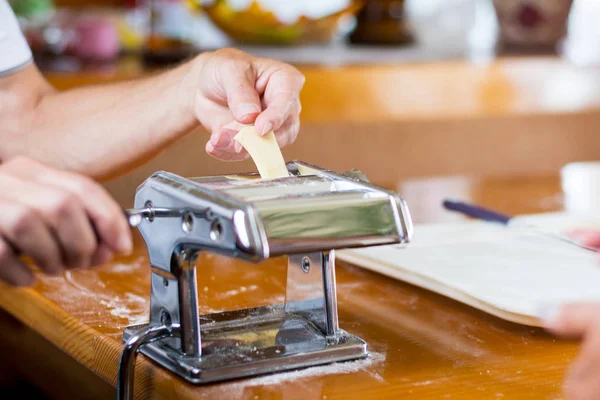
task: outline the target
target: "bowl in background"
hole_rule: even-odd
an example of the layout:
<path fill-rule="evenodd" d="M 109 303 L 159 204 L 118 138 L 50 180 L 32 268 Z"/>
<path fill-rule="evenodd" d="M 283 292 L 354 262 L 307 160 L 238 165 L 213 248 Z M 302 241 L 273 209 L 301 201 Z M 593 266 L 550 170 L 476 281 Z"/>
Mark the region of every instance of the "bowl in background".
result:
<path fill-rule="evenodd" d="M 216 0 L 203 3 L 203 10 L 213 23 L 234 40 L 240 43 L 249 44 L 276 45 L 289 45 L 330 42 L 339 31 L 342 23 L 346 20 L 355 16 L 363 6 L 363 0 L 353 0 L 347 1 L 347 5 L 341 9 L 320 17 L 308 17 L 304 15 L 299 15 L 295 18 L 285 20 L 275 12 L 257 1 L 250 2 L 247 8 L 242 9 L 232 6 L 229 0 Z"/>

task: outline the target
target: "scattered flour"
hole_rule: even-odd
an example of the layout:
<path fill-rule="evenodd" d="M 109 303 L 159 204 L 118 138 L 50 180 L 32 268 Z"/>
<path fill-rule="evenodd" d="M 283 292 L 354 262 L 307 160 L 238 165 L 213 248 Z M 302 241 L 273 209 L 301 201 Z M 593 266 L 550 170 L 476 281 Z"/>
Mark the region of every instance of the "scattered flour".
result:
<path fill-rule="evenodd" d="M 111 315 L 112 315 L 118 318 L 127 319 L 128 324 L 135 325 L 144 323 L 148 322 L 148 315 L 144 314 L 134 313 L 128 308 L 123 306 L 117 306 L 109 311 Z"/>
<path fill-rule="evenodd" d="M 125 299 L 130 302 L 131 302 L 146 306 L 148 303 L 149 305 L 149 300 L 141 296 L 133 294 L 134 293 L 126 293 L 125 295 Z"/>
<path fill-rule="evenodd" d="M 278 385 L 287 382 L 292 381 L 296 382 L 303 379 L 319 376 L 339 374 L 346 374 L 360 372 L 366 372 L 374 379 L 380 382 L 385 381 L 379 373 L 372 371 L 373 368 L 383 363 L 385 359 L 386 355 L 381 353 L 372 353 L 365 359 L 331 364 L 302 369 L 295 371 L 279 373 L 240 381 L 230 385 L 226 390 L 231 390 L 237 392 L 241 392 L 246 388 L 260 386 L 267 386 Z"/>
<path fill-rule="evenodd" d="M 119 263 L 114 263 L 104 269 L 105 272 L 120 274 L 132 273 L 141 266 L 143 265 L 144 261 L 144 257 L 139 257 L 132 263 L 125 264 Z"/>
<path fill-rule="evenodd" d="M 148 321 L 148 312 L 147 307 L 149 301 L 140 296 L 130 293 L 126 293 L 123 299 L 119 296 L 109 299 L 104 299 L 100 300 L 100 304 L 104 305 L 108 309 L 110 314 L 118 318 L 124 319 L 128 321 L 128 324 L 132 324 L 134 325 L 144 323 Z"/>
<path fill-rule="evenodd" d="M 411 386 L 425 386 L 438 385 L 448 381 L 448 378 L 439 378 L 441 379 L 432 380 L 428 380 L 424 381 L 416 382 L 411 383 Z"/>
<path fill-rule="evenodd" d="M 54 280 L 43 278 L 48 283 L 59 285 L 57 293 L 60 297 L 60 301 L 63 306 L 70 305 L 81 307 L 82 304 L 86 304 L 88 309 L 96 309 L 91 312 L 87 311 L 81 312 L 84 322 L 93 325 L 103 323 L 102 314 L 107 312 L 116 317 L 126 321 L 125 325 L 140 324 L 148 321 L 149 309 L 149 299 L 135 293 L 127 293 L 121 296 L 111 293 L 98 293 L 97 287 L 106 289 L 107 285 L 98 277 L 98 269 L 84 271 L 80 271 L 76 274 L 69 270 L 64 273 L 64 280 L 58 278 Z M 131 273 L 143 266 L 144 257 L 140 257 L 132 263 L 128 264 L 113 263 L 102 268 L 99 272 L 105 272 L 119 274 Z M 98 308 L 98 304 L 104 307 Z"/>
<path fill-rule="evenodd" d="M 91 290 L 84 286 L 78 283 L 74 278 L 71 270 L 67 270 L 64 274 L 64 277 L 68 284 L 69 284 L 81 292 L 81 294 L 88 295 L 94 295 L 94 294 Z"/>
<path fill-rule="evenodd" d="M 132 272 L 132 266 L 127 264 L 112 264 L 109 269 L 108 267 L 106 270 L 107 272 L 114 273 L 123 274 Z"/>
<path fill-rule="evenodd" d="M 216 294 L 216 298 L 217 297 L 221 299 L 227 298 L 239 295 L 241 293 L 252 291 L 254 291 L 258 289 L 258 285 L 252 285 L 247 287 L 243 286 L 238 289 L 232 290 L 225 292 Z"/>
<path fill-rule="evenodd" d="M 350 282 L 348 283 L 338 283 L 337 286 L 338 289 L 350 290 L 353 289 L 359 289 L 365 286 L 363 282 Z"/>

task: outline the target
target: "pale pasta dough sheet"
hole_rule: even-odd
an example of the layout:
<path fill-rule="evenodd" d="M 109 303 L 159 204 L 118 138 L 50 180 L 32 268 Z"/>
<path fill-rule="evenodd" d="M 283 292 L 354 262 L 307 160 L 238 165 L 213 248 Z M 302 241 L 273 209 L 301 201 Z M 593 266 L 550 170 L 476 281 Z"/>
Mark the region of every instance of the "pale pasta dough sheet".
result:
<path fill-rule="evenodd" d="M 269 132 L 263 136 L 258 135 L 253 127 L 245 127 L 233 138 L 240 143 L 249 153 L 257 167 L 258 171 L 263 179 L 275 179 L 289 176 L 284 159 L 273 132 Z"/>
<path fill-rule="evenodd" d="M 543 232 L 476 221 L 457 224 L 416 226 L 414 242 L 408 245 L 396 245 L 339 251 L 338 258 L 357 265 L 435 292 L 512 322 L 535 326 L 542 326 L 538 317 L 541 306 L 571 301 L 600 300 L 600 262 L 598 253 L 587 250 Z"/>

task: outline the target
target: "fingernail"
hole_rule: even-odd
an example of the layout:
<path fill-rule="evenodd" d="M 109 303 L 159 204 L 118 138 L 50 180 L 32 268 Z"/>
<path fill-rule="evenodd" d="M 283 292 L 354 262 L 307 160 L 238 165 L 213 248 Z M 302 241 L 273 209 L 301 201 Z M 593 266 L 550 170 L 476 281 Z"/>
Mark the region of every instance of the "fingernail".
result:
<path fill-rule="evenodd" d="M 210 142 L 209 142 L 206 147 L 207 152 L 211 153 L 214 152 L 215 148 L 213 144 Z"/>
<path fill-rule="evenodd" d="M 243 147 L 240 143 L 236 141 L 235 144 L 235 149 L 236 153 L 240 153 L 241 152 Z"/>
<path fill-rule="evenodd" d="M 239 116 L 244 117 L 248 116 L 249 115 L 260 113 L 261 111 L 260 107 L 256 104 L 250 103 L 243 103 L 245 104 L 241 104 L 236 107 L 236 112 Z"/>
<path fill-rule="evenodd" d="M 232 139 L 230 136 L 226 135 L 221 135 L 219 142 L 217 147 L 220 147 L 225 148 L 231 145 L 232 141 Z"/>
<path fill-rule="evenodd" d="M 215 148 L 225 148 L 231 145 L 231 140 L 232 140 L 230 136 L 226 134 L 220 133 L 218 135 L 214 135 L 216 136 L 216 140 L 211 140 L 211 145 L 212 143 Z"/>
<path fill-rule="evenodd" d="M 121 255 L 129 255 L 132 253 L 133 249 L 133 245 L 131 237 L 127 235 L 123 235 L 119 240 L 117 249 Z"/>
<path fill-rule="evenodd" d="M 562 306 L 558 303 L 543 303 L 538 306 L 536 314 L 540 321 L 542 321 L 545 326 L 550 327 L 554 325 L 557 322 L 560 315 Z"/>
<path fill-rule="evenodd" d="M 263 125 L 263 129 L 262 130 L 261 135 L 264 135 L 272 131 L 273 127 L 272 123 L 271 122 L 267 122 L 267 123 Z"/>

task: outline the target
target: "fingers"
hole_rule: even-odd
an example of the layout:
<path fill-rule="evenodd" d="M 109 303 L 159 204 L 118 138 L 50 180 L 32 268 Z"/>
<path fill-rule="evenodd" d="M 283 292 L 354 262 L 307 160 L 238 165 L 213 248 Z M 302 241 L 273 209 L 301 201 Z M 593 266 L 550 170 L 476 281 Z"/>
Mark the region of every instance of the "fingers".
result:
<path fill-rule="evenodd" d="M 114 254 L 112 249 L 102 242 L 98 247 L 95 253 L 92 257 L 91 262 L 92 267 L 96 266 L 100 266 L 107 263 L 112 259 Z"/>
<path fill-rule="evenodd" d="M 15 181 L 12 186 L 13 191 L 6 197 L 6 206 L 13 210 L 10 217 L 5 220 L 4 233 L 14 246 L 25 254 L 31 256 L 42 269 L 51 274 L 57 274 L 61 272 L 63 266 L 69 268 L 83 268 L 88 267 L 97 245 L 94 229 L 80 201 L 70 192 L 48 185 L 43 185 L 33 182 Z M 58 263 L 54 256 L 57 252 L 61 255 Z M 37 239 L 45 246 L 37 246 Z"/>
<path fill-rule="evenodd" d="M 203 126 L 213 133 L 206 147 L 207 153 L 216 158 L 227 161 L 236 161 L 248 158 L 245 151 L 231 140 L 234 135 L 223 129 L 239 130 L 237 126 L 228 126 L 230 120 L 239 125 L 253 124 L 260 135 L 274 131 L 280 145 L 284 146 L 294 142 L 299 128 L 299 114 L 301 110 L 299 95 L 305 81 L 304 76 L 292 66 L 276 61 L 252 57 L 238 50 L 230 49 L 224 49 L 197 57 L 197 72 L 194 78 L 199 86 L 194 101 L 196 115 Z"/>
<path fill-rule="evenodd" d="M 58 190 L 52 187 L 43 187 L 40 189 L 31 191 L 38 194 L 37 198 L 24 198 L 23 202 L 34 208 L 41 217 L 53 231 L 58 241 L 61 245 L 64 266 L 68 268 L 84 268 L 90 265 L 91 258 L 96 248 L 97 242 L 94 229 L 79 200 L 69 192 Z"/>
<path fill-rule="evenodd" d="M 271 61 L 267 61 L 273 66 L 268 67 L 264 74 L 265 78 L 265 82 L 258 82 L 257 87 L 264 85 L 264 94 L 263 98 L 264 110 L 256 119 L 255 124 L 256 129 L 259 134 L 265 134 L 271 131 L 280 129 L 291 116 L 299 116 L 301 109 L 301 105 L 299 97 L 300 92 L 304 84 L 305 79 L 303 75 L 293 67 Z"/>
<path fill-rule="evenodd" d="M 31 286 L 34 282 L 34 276 L 30 269 L 17 257 L 9 245 L 4 240 L 0 239 L 0 280 L 1 280 L 11 285 L 18 286 Z"/>
<path fill-rule="evenodd" d="M 570 366 L 565 379 L 564 391 L 567 399 L 587 400 L 588 399 L 597 399 L 600 392 L 600 381 L 597 374 L 600 370 L 600 324 L 596 323 L 591 326 L 585 336 L 585 340 L 577 357 Z"/>
<path fill-rule="evenodd" d="M 48 170 L 38 175 L 40 180 L 61 188 L 73 194 L 79 201 L 83 210 L 94 226 L 100 243 L 104 243 L 115 252 L 122 254 L 130 254 L 133 248 L 132 234 L 126 219 L 118 205 L 100 185 L 85 177 L 61 171 L 52 171 Z"/>
<path fill-rule="evenodd" d="M 246 126 L 236 121 L 231 111 L 227 108 L 208 101 L 205 99 L 199 99 L 198 104 L 201 109 L 198 113 L 210 113 L 211 117 L 207 122 L 206 128 L 212 133 L 208 143 L 206 145 L 206 152 L 214 158 L 226 161 L 239 161 L 248 158 L 248 154 L 242 149 L 238 149 L 238 143 L 233 140 L 238 131 Z"/>
<path fill-rule="evenodd" d="M 45 273 L 56 275 L 65 268 L 85 267 L 107 262 L 112 256 L 114 251 L 129 253 L 132 249 L 132 237 L 128 224 L 120 208 L 104 190 L 101 186 L 86 178 L 66 172 L 53 170 L 31 160 L 15 159 L 0 166 L 0 185 L 3 189 L 0 199 L 0 207 L 4 212 L 0 222 L 0 279 L 15 285 L 27 285 L 33 282 L 33 273 L 20 259 L 21 255 L 29 256 Z"/>
<path fill-rule="evenodd" d="M 259 134 L 263 135 L 271 131 L 280 129 L 287 119 L 293 115 L 299 115 L 300 109 L 300 103 L 297 94 L 287 92 L 278 94 L 268 103 L 264 112 L 260 114 L 256 120 L 255 126 Z"/>
<path fill-rule="evenodd" d="M 240 130 L 246 126 L 235 121 L 227 124 L 222 128 L 214 132 L 206 146 L 206 152 L 210 155 L 218 159 L 225 161 L 239 161 L 247 159 L 249 155 L 243 148 L 234 138 Z M 278 144 L 282 148 L 293 143 L 296 139 L 298 135 L 300 124 L 299 117 L 295 115 L 289 118 L 275 133 Z"/>
<path fill-rule="evenodd" d="M 575 229 L 568 232 L 569 236 L 583 246 L 596 249 L 600 249 L 600 232 L 596 231 L 580 229 Z"/>
<path fill-rule="evenodd" d="M 244 125 L 242 125 L 236 122 L 225 125 L 231 127 L 235 124 L 239 125 L 235 129 L 223 128 L 213 134 L 209 142 L 207 143 L 206 148 L 207 153 L 216 158 L 225 161 L 239 161 L 247 159 L 249 156 L 247 152 L 242 149 L 238 152 L 238 148 L 239 144 L 233 139 Z"/>
<path fill-rule="evenodd" d="M 283 148 L 295 142 L 299 132 L 300 126 L 299 116 L 292 116 L 285 122 L 279 130 L 275 131 L 275 135 L 278 143 L 281 148 Z"/>
<path fill-rule="evenodd" d="M 226 103 L 226 100 L 221 104 L 199 95 L 196 104 L 196 110 L 195 111 L 198 118 L 209 132 L 216 132 L 227 124 L 236 120 L 233 114 Z"/>
<path fill-rule="evenodd" d="M 599 321 L 600 311 L 600 303 L 575 303 L 556 307 L 546 307 L 541 314 L 548 329 L 561 336 L 575 339 L 584 338 L 584 343 L 579 354 L 570 366 L 565 380 L 564 391 L 567 399 L 585 400 L 597 399 L 600 392 L 600 380 L 597 379 L 597 375 L 600 370 L 600 325 Z"/>
<path fill-rule="evenodd" d="M 573 303 L 560 306 L 550 306 L 545 308 L 541 314 L 547 329 L 558 335 L 568 338 L 576 339 L 581 338 L 600 317 L 600 303 Z"/>
<path fill-rule="evenodd" d="M 68 266 L 85 266 L 92 262 L 91 258 L 95 256 L 100 245 L 105 244 L 111 251 L 129 254 L 132 250 L 132 234 L 126 219 L 121 209 L 102 187 L 88 178 L 67 172 L 54 170 L 34 161 L 23 159 L 15 159 L 2 166 L 1 177 L 9 180 L 8 185 L 15 188 L 12 192 L 15 202 L 27 204 L 38 211 L 56 234 L 65 257 L 64 263 Z"/>
<path fill-rule="evenodd" d="M 208 148 L 212 149 L 211 152 L 215 150 L 219 150 L 231 152 L 235 151 L 235 142 L 234 137 L 238 134 L 238 129 L 233 129 L 225 127 L 219 129 L 212 134 L 208 143 L 209 144 Z M 232 126 L 229 124 L 225 126 Z"/>
<path fill-rule="evenodd" d="M 35 209 L 11 200 L 0 200 L 0 209 L 4 210 L 5 214 L 0 221 L 0 233 L 11 245 L 11 247 L 30 257 L 40 269 L 51 275 L 57 275 L 63 270 L 63 262 L 61 254 L 61 250 L 56 242 L 50 229 L 45 223 L 41 214 Z M 0 248 L 7 245 L 7 242 L 0 243 Z"/>
<path fill-rule="evenodd" d="M 226 94 L 228 105 L 236 120 L 241 123 L 252 123 L 260 113 L 262 111 L 260 98 L 255 88 L 256 72 L 252 63 L 249 58 L 243 58 L 239 59 L 234 59 L 224 64 L 222 69 L 216 69 L 223 72 L 219 74 L 222 85 Z"/>

